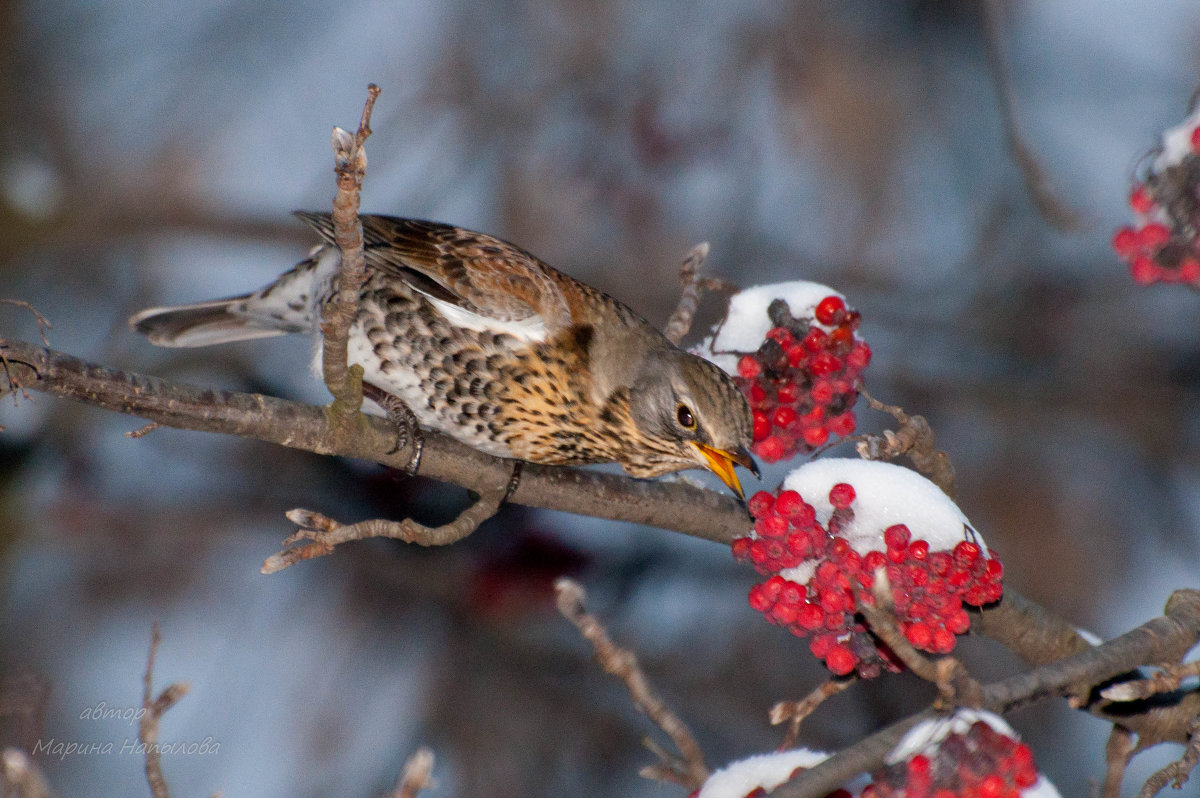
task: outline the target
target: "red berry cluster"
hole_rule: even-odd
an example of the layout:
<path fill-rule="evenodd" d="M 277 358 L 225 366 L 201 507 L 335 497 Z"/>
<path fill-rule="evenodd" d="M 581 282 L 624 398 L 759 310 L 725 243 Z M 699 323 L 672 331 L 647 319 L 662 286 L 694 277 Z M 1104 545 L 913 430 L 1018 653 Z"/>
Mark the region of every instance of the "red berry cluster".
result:
<path fill-rule="evenodd" d="M 831 295 L 818 302 L 811 318 L 794 318 L 785 300 L 775 300 L 767 310 L 773 326 L 760 348 L 739 358 L 737 381 L 753 409 L 753 452 L 769 463 L 811 451 L 827 442 L 830 434 L 846 437 L 856 429 L 856 417 L 851 409 L 856 401 L 860 375 L 870 362 L 871 349 L 854 335 L 862 318 L 858 312 L 847 308 L 841 297 Z"/>
<path fill-rule="evenodd" d="M 1200 154 L 1200 125 L 1190 130 L 1190 150 L 1176 163 L 1151 167 L 1143 182 L 1135 184 L 1129 199 L 1130 206 L 1138 217 L 1138 225 L 1119 229 L 1113 236 L 1112 245 L 1117 255 L 1127 262 L 1132 277 L 1140 284 L 1166 283 L 1194 283 L 1200 281 Z"/>
<path fill-rule="evenodd" d="M 970 621 L 963 604 L 978 606 L 998 600 L 1002 594 L 1002 565 L 997 558 L 984 556 L 979 544 L 964 540 L 948 551 L 931 551 L 927 540 L 914 540 L 907 526 L 899 524 L 882 531 L 880 549 L 861 554 L 838 532 L 853 520 L 854 487 L 844 482 L 832 486 L 828 498 L 835 511 L 825 527 L 817 521 L 815 510 L 796 491 L 784 490 L 775 495 L 760 490 L 747 503 L 755 522 L 753 535 L 733 541 L 733 554 L 738 560 L 751 562 L 760 574 L 772 576 L 750 589 L 749 603 L 772 623 L 786 627 L 798 637 L 810 637 L 809 649 L 837 676 L 855 672 L 868 679 L 886 670 L 902 669 L 892 653 L 872 636 L 857 611 L 858 602 L 873 606 L 876 569 L 885 568 L 901 630 L 915 647 L 934 653 L 947 653 L 955 647 L 955 635 L 966 632 Z M 804 585 L 779 573 L 808 562 L 816 566 Z"/>
<path fill-rule="evenodd" d="M 874 781 L 862 790 L 860 798 L 1004 798 L 1015 798 L 1038 781 L 1038 771 L 1030 748 L 993 728 L 984 721 L 975 722 L 965 734 L 951 733 L 930 751 L 890 766 L 874 774 Z"/>

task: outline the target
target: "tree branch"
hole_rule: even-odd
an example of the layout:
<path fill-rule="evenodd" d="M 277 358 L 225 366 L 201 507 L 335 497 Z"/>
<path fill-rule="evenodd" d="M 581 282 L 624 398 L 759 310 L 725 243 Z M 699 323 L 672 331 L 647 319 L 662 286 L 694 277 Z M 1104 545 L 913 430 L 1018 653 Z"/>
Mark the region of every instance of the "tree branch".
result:
<path fill-rule="evenodd" d="M 673 712 L 653 689 L 632 652 L 615 644 L 598 618 L 586 611 L 584 590 L 579 584 L 563 576 L 555 582 L 558 608 L 561 614 L 570 621 L 593 646 L 597 659 L 605 671 L 621 679 L 629 691 L 636 707 L 650 718 L 671 740 L 680 754 L 677 758 L 655 745 L 654 749 L 662 761 L 660 765 L 643 769 L 642 774 L 656 779 L 674 781 L 692 789 L 698 789 L 709 776 L 701 748 L 687 725 Z"/>
<path fill-rule="evenodd" d="M 395 451 L 395 429 L 384 419 L 365 416 L 358 434 L 343 440 L 337 436 L 324 409 L 259 394 L 238 393 L 169 382 L 159 378 L 107 368 L 25 342 L 0 338 L 0 352 L 9 362 L 9 377 L 28 390 L 41 392 L 127 414 L 175 428 L 235 435 L 326 455 L 340 455 L 404 469 L 410 465 L 413 442 Z M 731 496 L 677 482 L 639 480 L 621 475 L 571 468 L 524 464 L 521 481 L 508 498 L 510 502 L 662 528 L 725 544 L 748 532 L 751 524 L 744 508 Z M 476 490 L 509 480 L 513 461 L 490 456 L 435 432 L 427 432 L 418 474 Z"/>
<path fill-rule="evenodd" d="M 434 786 L 432 775 L 435 759 L 433 751 L 427 747 L 421 747 L 407 760 L 396 787 L 391 794 L 391 798 L 416 798 L 421 791 Z"/>
<path fill-rule="evenodd" d="M 370 120 L 374 104 L 380 92 L 378 86 L 370 84 L 359 127 L 355 136 L 335 126 L 332 136 L 337 184 L 331 218 L 334 231 L 334 241 L 339 251 L 340 261 L 335 299 L 325 305 L 321 324 L 323 336 L 322 349 L 323 376 L 327 387 L 334 398 L 333 410 L 340 423 L 347 422 L 350 416 L 358 412 L 362 402 L 362 371 L 351 372 L 348 362 L 348 337 L 357 309 L 360 290 L 365 280 L 365 265 L 362 227 L 358 217 L 362 184 L 365 177 L 367 161 L 363 145 L 371 133 Z"/>
<path fill-rule="evenodd" d="M 984 686 L 980 708 L 1001 714 L 1055 695 L 1071 692 L 1077 684 L 1097 684 L 1129 672 L 1144 664 L 1179 660 L 1200 638 L 1200 591 L 1179 590 L 1168 600 L 1164 616 L 1150 621 L 1117 638 L 1066 659 Z M 859 774 L 877 769 L 906 733 L 918 722 L 938 716 L 928 709 L 868 736 L 776 789 L 771 798 L 815 798 L 829 794 Z M 1122 725 L 1143 735 L 1156 734 L 1155 740 L 1188 744 L 1193 720 L 1200 712 L 1195 691 L 1182 696 L 1176 705 L 1148 709 L 1119 719 Z M 1098 699 L 1085 708 L 1094 715 L 1114 721 L 1118 720 L 1108 713 L 1127 711 Z"/>
<path fill-rule="evenodd" d="M 170 794 L 161 766 L 158 740 L 159 722 L 163 714 L 176 704 L 190 690 L 186 683 L 171 683 L 155 698 L 152 689 L 153 672 L 157 651 L 161 641 L 160 629 L 156 621 L 152 629 L 152 638 L 143 679 L 143 693 L 142 714 L 139 721 L 139 741 L 145 750 L 145 774 L 153 798 L 170 798 Z"/>

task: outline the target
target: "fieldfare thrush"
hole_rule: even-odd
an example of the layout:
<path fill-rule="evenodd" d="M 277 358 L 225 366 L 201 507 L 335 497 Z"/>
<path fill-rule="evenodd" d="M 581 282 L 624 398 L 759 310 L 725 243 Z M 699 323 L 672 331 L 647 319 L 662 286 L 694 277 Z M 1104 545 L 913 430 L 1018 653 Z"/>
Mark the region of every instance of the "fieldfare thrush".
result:
<path fill-rule="evenodd" d="M 417 423 L 495 456 L 552 465 L 616 462 L 634 477 L 652 477 L 689 468 L 708 468 L 741 497 L 735 463 L 758 473 L 747 448 L 752 444 L 752 417 L 748 404 L 730 376 L 710 362 L 679 349 L 630 308 L 605 293 L 561 273 L 520 248 L 491 236 L 440 223 L 362 214 L 366 271 L 349 337 L 349 362 L 363 366 L 365 384 L 404 403 Z M 130 319 L 131 327 L 162 347 L 193 347 L 299 332 L 319 335 L 322 306 L 336 296 L 339 259 L 329 214 L 298 212 L 324 241 L 306 259 L 255 293 L 207 302 L 143 310 Z M 314 368 L 320 373 L 320 348 Z"/>

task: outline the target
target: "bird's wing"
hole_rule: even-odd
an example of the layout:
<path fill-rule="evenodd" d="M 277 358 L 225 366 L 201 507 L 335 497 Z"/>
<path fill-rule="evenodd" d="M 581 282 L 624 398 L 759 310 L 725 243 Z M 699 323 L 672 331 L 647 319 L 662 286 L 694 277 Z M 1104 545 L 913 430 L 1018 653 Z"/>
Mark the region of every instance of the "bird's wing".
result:
<path fill-rule="evenodd" d="M 571 312 L 557 281 L 550 276 L 551 268 L 519 247 L 488 235 L 440 223 L 375 215 L 360 215 L 364 238 L 364 255 L 368 266 L 400 278 L 425 295 L 445 314 L 463 313 L 505 324 L 537 325 L 552 333 L 571 325 Z M 330 214 L 297 212 L 299 216 L 317 231 L 327 242 L 334 243 Z"/>

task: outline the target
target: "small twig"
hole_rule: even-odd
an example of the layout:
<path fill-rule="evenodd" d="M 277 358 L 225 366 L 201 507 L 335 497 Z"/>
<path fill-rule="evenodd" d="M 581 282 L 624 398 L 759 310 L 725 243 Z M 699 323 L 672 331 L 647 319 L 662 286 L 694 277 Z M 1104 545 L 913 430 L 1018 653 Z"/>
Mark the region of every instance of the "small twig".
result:
<path fill-rule="evenodd" d="M 1105 779 L 1099 794 L 1100 798 L 1120 798 L 1120 789 L 1127 766 L 1134 752 L 1136 735 L 1118 724 L 1114 724 L 1105 747 L 1105 758 L 1106 766 Z"/>
<path fill-rule="evenodd" d="M 332 136 L 337 184 L 331 217 L 334 231 L 334 241 L 340 253 L 340 265 L 335 298 L 326 304 L 323 310 L 321 329 L 323 334 L 322 354 L 324 380 L 334 399 L 332 409 L 335 417 L 346 419 L 359 410 L 362 401 L 361 368 L 357 374 L 351 373 L 347 349 L 349 330 L 356 314 L 359 291 L 365 280 L 365 265 L 362 228 L 358 216 L 361 191 L 367 164 L 364 143 L 371 133 L 369 123 L 374 104 L 380 92 L 378 87 L 371 83 L 356 135 L 335 126 Z"/>
<path fill-rule="evenodd" d="M 798 701 L 782 701 L 775 704 L 769 711 L 769 720 L 772 725 L 790 722 L 789 728 L 780 746 L 781 750 L 791 749 L 796 746 L 801 724 L 810 715 L 828 698 L 845 690 L 858 681 L 857 676 L 852 675 L 848 677 L 830 678 L 813 690 L 804 698 Z"/>
<path fill-rule="evenodd" d="M 427 527 L 407 518 L 399 522 L 382 519 L 373 519 L 345 525 L 318 513 L 301 508 L 290 510 L 285 516 L 300 528 L 284 541 L 284 549 L 266 559 L 259 571 L 263 574 L 273 574 L 302 561 L 331 554 L 336 546 L 347 542 L 377 537 L 397 539 L 424 546 L 441 546 L 456 542 L 470 535 L 485 521 L 494 516 L 509 493 L 509 482 L 484 488 L 477 499 L 449 523 L 436 527 Z M 300 546 L 294 545 L 304 540 L 312 541 Z"/>
<path fill-rule="evenodd" d="M 906 454 L 918 471 L 935 483 L 948 496 L 953 498 L 955 491 L 955 474 L 953 466 L 947 453 L 936 448 L 934 434 L 926 419 L 919 415 L 910 416 L 899 407 L 881 403 L 860 387 L 860 393 L 871 408 L 891 415 L 901 427 L 896 431 L 886 430 L 880 435 L 864 435 L 856 445 L 856 449 L 862 459 L 886 461 Z"/>
<path fill-rule="evenodd" d="M 24 798 L 54 798 L 54 794 L 41 771 L 23 750 L 9 746 L 0 753 L 0 795 Z"/>
<path fill-rule="evenodd" d="M 1165 766 L 1154 773 L 1143 785 L 1136 798 L 1151 798 L 1159 792 L 1170 782 L 1174 789 L 1181 789 L 1200 760 L 1200 716 L 1192 722 L 1188 741 L 1180 759 Z"/>
<path fill-rule="evenodd" d="M 157 620 L 152 626 L 152 637 L 143 680 L 143 712 L 139 722 L 138 738 L 145 751 L 145 768 L 146 778 L 153 798 L 171 798 L 161 767 L 158 739 L 160 717 L 189 692 L 189 685 L 185 683 L 171 683 L 154 699 L 152 687 L 153 672 L 157 651 L 162 639 Z"/>
<path fill-rule="evenodd" d="M 1043 169 L 1021 133 L 1016 117 L 1016 97 L 1003 56 L 1000 41 L 1000 9 L 998 0 L 983 0 L 983 27 L 988 63 L 991 70 L 999 108 L 1009 146 L 1035 207 L 1046 221 L 1061 232 L 1075 231 L 1080 225 L 1078 214 L 1055 194 Z"/>
<path fill-rule="evenodd" d="M 427 747 L 421 747 L 409 757 L 405 764 L 403 771 L 390 798 L 416 798 L 420 791 L 435 786 L 432 774 L 435 759 L 433 751 Z"/>
<path fill-rule="evenodd" d="M 158 422 L 152 421 L 137 429 L 125 432 L 124 435 L 129 438 L 134 439 L 139 439 L 160 428 L 161 426 Z"/>
<path fill-rule="evenodd" d="M 677 754 L 673 754 L 653 739 L 646 737 L 641 741 L 647 749 L 659 759 L 657 763 L 644 766 L 638 770 L 638 775 L 648 780 L 670 783 L 686 784 L 688 766 L 685 760 Z"/>
<path fill-rule="evenodd" d="M 664 329 L 664 336 L 678 346 L 690 329 L 703 291 L 737 291 L 737 285 L 715 278 L 701 278 L 696 275 L 703 266 L 709 251 L 709 243 L 703 242 L 694 247 L 685 258 L 680 267 L 680 279 L 682 290 L 678 305 L 670 317 Z"/>
<path fill-rule="evenodd" d="M 605 671 L 621 679 L 629 691 L 636 707 L 650 718 L 672 741 L 682 758 L 682 762 L 666 759 L 659 768 L 652 769 L 655 777 L 676 782 L 690 789 L 697 789 L 708 778 L 709 772 L 699 745 L 688 727 L 653 690 L 631 651 L 619 647 L 612 641 L 602 623 L 586 611 L 584 589 L 576 582 L 565 577 L 556 580 L 557 605 L 561 614 L 574 624 L 595 649 L 596 658 Z"/>
<path fill-rule="evenodd" d="M 1122 682 L 1108 687 L 1101 691 L 1101 696 L 1107 700 L 1121 702 L 1140 700 L 1159 694 L 1173 691 L 1179 688 L 1184 679 L 1195 676 L 1200 676 L 1200 660 L 1187 663 L 1162 666 L 1161 670 L 1154 672 L 1149 678 Z"/>
<path fill-rule="evenodd" d="M 44 346 L 49 347 L 50 345 L 46 334 L 47 330 L 52 329 L 52 325 L 47 318 L 36 309 L 31 303 L 22 300 L 8 299 L 0 299 L 0 303 L 9 304 L 25 309 L 31 313 L 34 317 L 38 327 L 39 335 Z"/>

